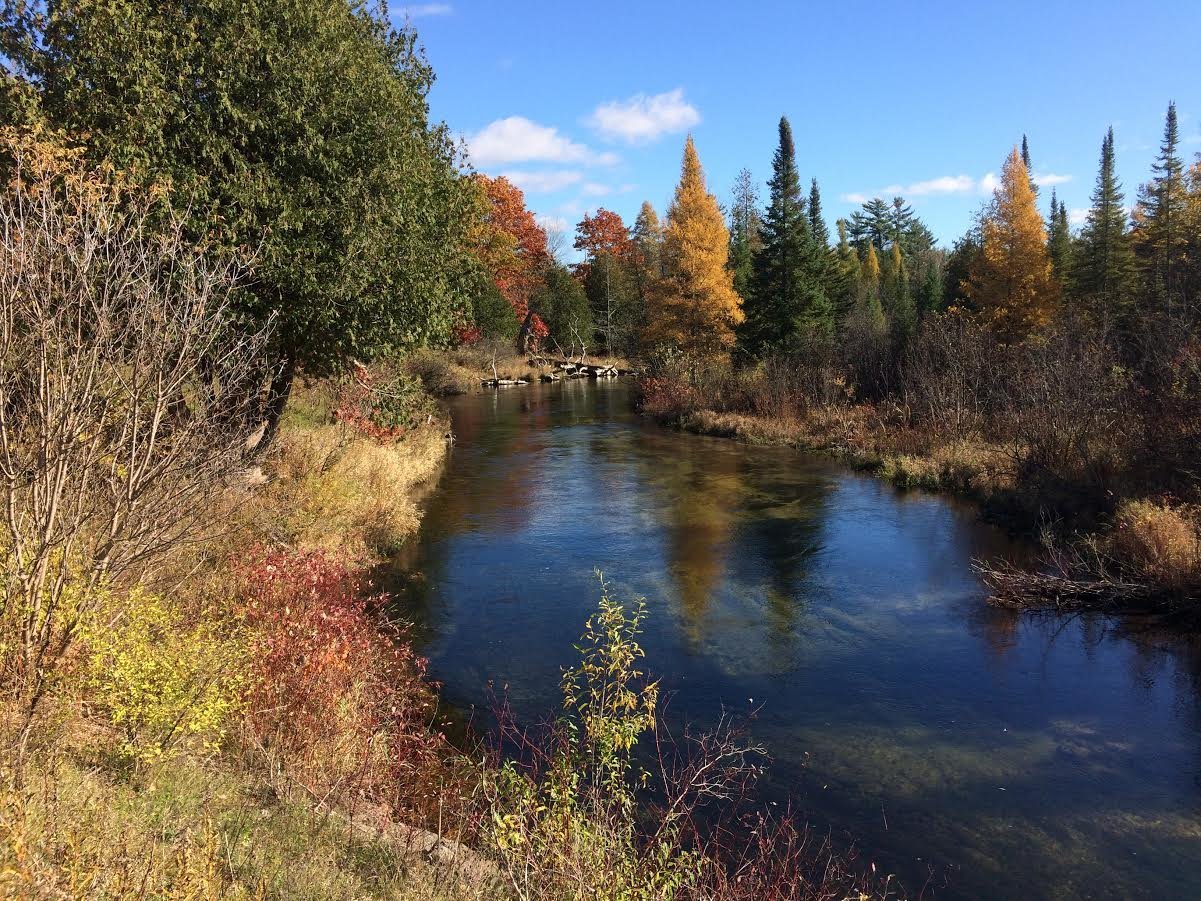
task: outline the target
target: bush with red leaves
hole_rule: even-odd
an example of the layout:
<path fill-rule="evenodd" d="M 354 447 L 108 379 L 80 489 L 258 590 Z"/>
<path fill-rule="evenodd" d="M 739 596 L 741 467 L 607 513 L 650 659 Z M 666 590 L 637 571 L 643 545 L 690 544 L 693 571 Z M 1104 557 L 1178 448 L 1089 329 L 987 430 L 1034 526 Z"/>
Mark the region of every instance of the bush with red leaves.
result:
<path fill-rule="evenodd" d="M 417 807 L 432 767 L 438 764 L 445 740 L 429 727 L 435 711 L 435 695 L 424 679 L 426 664 L 396 630 L 384 626 L 378 609 L 387 596 L 366 597 L 363 583 L 346 561 L 324 553 L 255 549 L 243 569 L 242 608 L 252 634 L 250 653 L 253 681 L 248 700 L 247 726 L 250 741 L 265 757 L 275 772 L 282 772 L 318 797 L 345 798 L 348 793 L 395 807 Z"/>

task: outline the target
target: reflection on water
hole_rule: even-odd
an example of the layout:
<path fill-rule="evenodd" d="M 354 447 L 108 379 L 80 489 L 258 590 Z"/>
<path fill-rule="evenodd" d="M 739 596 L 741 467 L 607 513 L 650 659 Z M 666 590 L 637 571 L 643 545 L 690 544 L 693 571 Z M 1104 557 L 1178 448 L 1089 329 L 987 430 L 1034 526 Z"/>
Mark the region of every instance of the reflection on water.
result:
<path fill-rule="evenodd" d="M 753 730 L 776 759 L 763 790 L 769 799 L 795 798 L 817 824 L 856 837 L 873 860 L 917 889 L 932 870 L 937 897 L 1198 897 L 1201 872 L 1201 652 L 1177 639 L 1127 634 L 1100 617 L 1025 617 L 988 607 L 970 567 L 972 558 L 1022 553 L 1003 536 L 948 499 L 907 493 L 796 453 L 666 432 L 632 416 L 624 384 L 579 381 L 458 399 L 453 406 L 457 443 L 420 535 L 400 563 L 399 612 L 414 620 L 448 699 L 464 706 L 487 704 L 489 682 L 507 687 L 518 715 L 539 720 L 555 709 L 559 673 L 597 596 L 593 570 L 601 567 L 620 593 L 646 596 L 650 613 L 644 642 L 650 667 L 674 696 L 670 715 L 702 725 L 726 709 L 764 705 Z"/>

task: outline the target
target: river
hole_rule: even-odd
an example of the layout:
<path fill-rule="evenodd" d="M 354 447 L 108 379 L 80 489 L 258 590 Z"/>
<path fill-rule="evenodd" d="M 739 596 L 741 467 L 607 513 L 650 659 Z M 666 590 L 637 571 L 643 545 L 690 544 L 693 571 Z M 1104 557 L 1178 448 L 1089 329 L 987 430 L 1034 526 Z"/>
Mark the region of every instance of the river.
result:
<path fill-rule="evenodd" d="M 989 608 L 971 560 L 1029 553 L 967 506 L 941 496 L 905 491 L 807 454 L 671 432 L 643 421 L 632 411 L 625 382 L 573 381 L 456 398 L 450 404 L 457 443 L 428 506 L 420 537 L 397 559 L 396 597 L 449 701 L 464 709 L 489 705 L 489 684 L 506 690 L 519 717 L 541 721 L 556 710 L 560 669 L 574 661 L 572 646 L 599 597 L 594 569 L 602 569 L 619 597 L 644 596 L 649 613 L 643 638 L 648 667 L 672 697 L 667 715 L 677 722 L 710 723 L 722 708 L 737 712 L 760 708 L 751 730 L 774 759 L 760 792 L 766 802 L 790 799 L 822 830 L 854 837 L 865 858 L 901 878 L 910 892 L 941 898 L 1201 898 L 1201 654 L 1189 641 L 1140 632 L 1098 616 L 1032 616 Z"/>

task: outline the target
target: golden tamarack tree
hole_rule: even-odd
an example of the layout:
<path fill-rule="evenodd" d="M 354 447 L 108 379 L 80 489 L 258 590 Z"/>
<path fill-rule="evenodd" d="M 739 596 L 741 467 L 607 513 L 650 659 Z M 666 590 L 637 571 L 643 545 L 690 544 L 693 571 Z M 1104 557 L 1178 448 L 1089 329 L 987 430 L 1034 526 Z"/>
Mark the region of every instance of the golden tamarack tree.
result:
<path fill-rule="evenodd" d="M 983 250 L 975 261 L 963 286 L 964 292 L 1001 336 L 1008 340 L 1018 340 L 1049 323 L 1059 300 L 1060 288 L 1053 274 L 1043 219 L 1038 211 L 1025 164 L 1016 146 L 1003 166 L 1001 181 L 983 221 Z"/>
<path fill-rule="evenodd" d="M 716 198 L 707 191 L 703 172 L 693 141 L 690 135 L 685 144 L 681 178 L 669 210 L 663 250 L 664 276 L 653 285 L 649 305 L 647 331 L 648 344 L 672 344 L 689 353 L 716 354 L 727 352 L 734 342 L 735 328 L 744 318 L 739 297 L 733 287 L 733 274 L 728 268 L 729 233 Z"/>

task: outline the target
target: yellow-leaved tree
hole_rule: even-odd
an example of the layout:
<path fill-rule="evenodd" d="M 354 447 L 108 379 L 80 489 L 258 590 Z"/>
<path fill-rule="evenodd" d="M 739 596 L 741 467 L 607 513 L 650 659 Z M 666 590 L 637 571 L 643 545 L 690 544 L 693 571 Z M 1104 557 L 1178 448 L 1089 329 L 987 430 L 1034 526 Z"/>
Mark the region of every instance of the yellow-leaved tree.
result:
<path fill-rule="evenodd" d="M 1048 324 L 1059 300 L 1060 286 L 1053 274 L 1044 222 L 1037 209 L 1027 170 L 1016 146 L 1003 166 L 1001 181 L 983 221 L 983 248 L 962 287 L 965 293 L 998 332 L 1008 340 L 1019 340 Z"/>
<path fill-rule="evenodd" d="M 703 172 L 690 135 L 685 144 L 681 178 L 669 210 L 663 250 L 663 275 L 654 286 L 648 306 L 647 341 L 652 344 L 672 344 L 687 352 L 713 355 L 727 352 L 734 343 L 734 328 L 744 320 L 740 299 L 733 286 L 733 274 L 728 268 L 729 233 L 716 198 L 707 192 Z"/>

